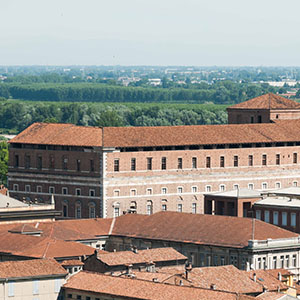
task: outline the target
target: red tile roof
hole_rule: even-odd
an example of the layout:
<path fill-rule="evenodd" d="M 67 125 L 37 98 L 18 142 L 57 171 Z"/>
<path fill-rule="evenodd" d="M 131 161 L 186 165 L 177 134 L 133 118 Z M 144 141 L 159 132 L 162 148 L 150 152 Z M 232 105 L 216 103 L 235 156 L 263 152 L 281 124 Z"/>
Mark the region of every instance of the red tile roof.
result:
<path fill-rule="evenodd" d="M 101 295 L 106 295 L 124 297 L 131 299 L 167 300 L 197 299 L 208 300 L 230 300 L 255 299 L 251 297 L 242 295 L 240 296 L 234 293 L 222 292 L 214 290 L 203 289 L 191 287 L 186 287 L 164 284 L 135 279 L 123 278 L 82 271 L 74 275 L 73 275 L 63 287 L 69 289 L 76 291 L 92 292 Z"/>
<path fill-rule="evenodd" d="M 228 110 L 233 109 L 300 109 L 300 103 L 297 102 L 280 96 L 272 93 L 268 93 L 268 94 L 263 95 L 249 100 L 229 107 Z"/>
<path fill-rule="evenodd" d="M 256 297 L 256 299 L 263 300 L 274 300 L 285 299 L 286 294 L 275 292 L 267 292 L 269 291 L 265 292 Z M 295 299 L 293 298 L 286 298 L 289 299 Z"/>
<path fill-rule="evenodd" d="M 64 261 L 60 263 L 63 266 L 82 266 L 85 264 L 82 261 L 78 260 L 64 260 Z"/>
<path fill-rule="evenodd" d="M 66 270 L 58 263 L 52 259 L 33 259 L 35 260 L 16 261 L 12 261 L 0 262 L 0 280 L 3 279 L 23 278 L 34 277 L 48 276 L 59 275 L 67 275 Z"/>
<path fill-rule="evenodd" d="M 56 145 L 92 146 L 117 147 L 149 147 L 187 145 L 206 145 L 229 144 L 254 143 L 287 142 L 300 141 L 300 120 L 282 120 L 275 123 L 253 124 L 206 125 L 192 126 L 169 126 L 147 127 L 107 127 L 103 128 L 103 140 L 102 137 L 102 128 L 83 127 L 67 124 L 49 124 L 35 123 L 26 129 L 9 142 L 14 143 L 45 144 Z"/>
<path fill-rule="evenodd" d="M 276 293 L 279 289 L 280 291 L 287 290 L 288 288 L 288 286 L 281 282 L 278 278 L 274 277 L 272 273 L 268 272 L 268 270 L 255 270 L 251 271 L 247 271 L 249 272 L 243 271 L 247 273 L 248 273 L 249 278 L 253 279 L 254 272 L 256 274 L 257 282 L 263 286 L 266 290 L 271 291 L 276 291 Z"/>
<path fill-rule="evenodd" d="M 11 140 L 10 139 L 10 143 L 21 143 L 36 144 L 59 145 L 82 146 L 100 146 L 102 143 L 102 129 L 98 127 L 94 127 L 76 126 L 72 124 L 63 124 L 41 123 L 34 123 Z"/>
<path fill-rule="evenodd" d="M 187 257 L 183 255 L 174 249 L 166 247 L 168 248 L 156 248 L 145 250 L 138 250 L 137 253 L 130 251 L 109 252 L 104 254 L 98 253 L 98 259 L 109 266 L 113 266 L 131 264 L 136 264 L 154 262 L 158 262 L 178 260 L 187 260 Z"/>
<path fill-rule="evenodd" d="M 114 227 L 112 231 L 112 235 L 126 236 L 150 239 L 166 240 L 191 243 L 217 245 L 221 246 L 236 247 L 242 248 L 248 245 L 248 241 L 253 239 L 252 234 L 253 222 L 255 222 L 254 240 L 265 240 L 269 238 L 274 239 L 297 237 L 299 235 L 281 228 L 256 219 L 211 215 L 182 213 L 174 212 L 159 212 L 149 216 L 132 214 L 123 215 L 117 218 Z"/>
<path fill-rule="evenodd" d="M 82 244 L 77 242 L 68 242 L 61 240 L 57 240 L 45 237 L 34 236 L 19 234 L 9 233 L 4 231 L 0 233 L 0 252 L 21 256 L 39 258 L 55 258 L 76 257 L 80 257 L 84 255 L 91 255 L 95 252 L 93 248 Z"/>
<path fill-rule="evenodd" d="M 188 282 L 192 285 L 196 287 L 206 288 L 209 289 L 213 284 L 217 290 L 239 293 L 246 294 L 255 293 L 259 293 L 263 292 L 263 287 L 259 283 L 255 282 L 249 278 L 248 274 L 242 271 L 231 265 L 226 266 L 210 267 L 194 268 L 189 272 L 188 277 Z M 171 279 L 164 282 L 171 283 Z M 185 278 L 184 273 L 181 277 Z M 161 271 L 164 272 L 164 270 Z"/>

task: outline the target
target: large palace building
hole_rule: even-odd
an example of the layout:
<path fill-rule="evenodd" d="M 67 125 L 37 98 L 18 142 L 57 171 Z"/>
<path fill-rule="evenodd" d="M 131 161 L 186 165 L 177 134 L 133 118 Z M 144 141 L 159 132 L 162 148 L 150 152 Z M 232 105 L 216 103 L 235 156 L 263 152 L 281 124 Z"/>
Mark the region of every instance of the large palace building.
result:
<path fill-rule="evenodd" d="M 37 202 L 49 202 L 53 195 L 57 210 L 61 210 L 64 218 L 111 217 L 120 215 L 124 212 L 137 212 L 143 214 L 150 214 L 163 210 L 196 213 L 203 213 L 203 194 L 240 188 L 264 190 L 298 185 L 300 181 L 300 118 L 300 107 L 298 103 L 272 94 L 268 94 L 243 103 L 239 113 L 238 105 L 228 109 L 230 123 L 245 123 L 243 124 L 185 126 L 153 127 L 84 127 L 66 124 L 35 123 L 11 140 L 8 177 L 10 196 L 22 200 Z M 270 116 L 265 118 L 262 112 Z M 273 111 L 277 112 L 273 118 Z"/>

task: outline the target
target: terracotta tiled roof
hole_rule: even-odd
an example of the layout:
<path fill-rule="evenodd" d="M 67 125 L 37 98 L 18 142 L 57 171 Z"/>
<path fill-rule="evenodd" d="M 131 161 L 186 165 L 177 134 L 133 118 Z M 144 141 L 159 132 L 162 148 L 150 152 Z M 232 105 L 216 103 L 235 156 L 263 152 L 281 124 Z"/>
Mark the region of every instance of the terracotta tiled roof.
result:
<path fill-rule="evenodd" d="M 172 248 L 153 248 L 155 249 L 142 250 L 138 250 L 137 253 L 132 251 L 128 251 L 110 252 L 103 254 L 98 253 L 98 259 L 104 263 L 110 266 L 124 265 L 129 264 L 134 264 L 154 262 L 170 261 L 177 260 L 187 260 L 187 257 L 178 252 Z"/>
<path fill-rule="evenodd" d="M 78 260 L 64 260 L 64 261 L 60 263 L 63 266 L 82 266 L 85 264 L 82 261 Z"/>
<path fill-rule="evenodd" d="M 13 233 L 28 234 L 32 233 L 37 234 L 41 234 L 42 232 L 42 230 L 38 229 L 30 224 L 19 224 L 13 227 L 13 228 L 8 230 L 8 231 Z"/>
<path fill-rule="evenodd" d="M 268 94 L 263 95 L 249 100 L 229 107 L 228 109 L 281 109 L 300 109 L 300 103 L 297 102 L 280 96 L 272 93 L 268 93 Z"/>
<path fill-rule="evenodd" d="M 265 300 L 274 300 L 285 299 L 286 295 L 286 294 L 275 292 L 265 292 L 261 294 L 254 299 Z M 295 298 L 291 298 L 293 297 L 289 298 L 287 296 L 287 299 L 297 299 Z"/>
<path fill-rule="evenodd" d="M 256 219 L 211 215 L 182 213 L 174 212 L 159 212 L 149 216 L 132 214 L 123 215 L 117 218 L 112 233 L 114 235 L 136 237 L 150 239 L 165 240 L 224 246 L 230 246 L 243 248 L 248 245 L 248 241 L 253 239 L 252 234 L 253 222 L 255 222 L 254 240 L 265 240 L 269 238 L 273 239 L 298 237 L 298 234 L 288 231 L 278 227 Z"/>
<path fill-rule="evenodd" d="M 197 299 L 210 300 L 231 300 L 254 299 L 251 297 L 242 295 L 238 296 L 233 293 L 223 292 L 198 288 L 177 286 L 134 279 L 116 277 L 83 271 L 71 277 L 63 287 L 66 288 L 99 294 L 124 297 L 131 299 L 167 300 Z"/>
<path fill-rule="evenodd" d="M 273 274 L 269 273 L 268 270 L 255 270 L 251 271 L 247 271 L 249 272 L 243 271 L 249 274 L 248 275 L 252 280 L 253 278 L 254 273 L 256 274 L 257 282 L 263 286 L 266 290 L 271 291 L 278 291 L 278 289 L 281 291 L 286 290 L 288 289 L 287 285 L 286 285 L 279 280 L 277 279 L 279 278 L 274 277 Z"/>
<path fill-rule="evenodd" d="M 98 127 L 94 127 L 76 126 L 72 124 L 65 124 L 43 123 L 34 123 L 11 140 L 10 139 L 10 143 L 21 143 L 36 144 L 59 145 L 82 146 L 101 146 L 102 142 L 102 129 Z"/>
<path fill-rule="evenodd" d="M 94 253 L 94 249 L 90 247 L 77 242 L 66 242 L 66 241 L 27 235 L 17 235 L 13 233 L 9 233 L 4 231 L 0 233 L 0 252 L 21 256 L 39 258 L 56 258 L 75 257 L 79 257 L 85 255 L 90 255 Z"/>
<path fill-rule="evenodd" d="M 213 284 L 217 290 L 240 293 L 245 294 L 256 293 L 260 293 L 263 291 L 263 287 L 259 283 L 255 282 L 249 278 L 248 274 L 242 271 L 231 265 L 226 266 L 194 268 L 189 272 L 188 277 L 188 282 L 192 285 L 196 287 L 206 288 L 209 289 Z M 173 281 L 169 280 L 164 282 L 170 283 Z M 184 273 L 182 278 L 185 278 Z M 164 270 L 161 271 L 164 272 Z"/>
<path fill-rule="evenodd" d="M 10 278 L 8 279 L 16 278 L 39 277 L 43 276 L 58 275 L 66 275 L 67 273 L 65 269 L 58 263 L 52 259 L 33 259 L 35 260 L 16 261 L 12 261 L 0 262 L 0 280 L 3 279 Z"/>
<path fill-rule="evenodd" d="M 118 147 L 149 147 L 187 145 L 206 145 L 229 144 L 256 143 L 285 142 L 300 141 L 300 120 L 281 120 L 274 123 L 254 124 L 205 125 L 193 126 L 169 126 L 147 127 L 107 127 L 103 128 L 103 142 L 102 139 L 102 129 L 89 127 L 83 127 L 67 124 L 46 124 L 36 123 L 27 128 L 12 140 L 11 143 L 47 144 L 64 145 L 91 146 Z M 65 131 L 60 129 L 67 127 Z"/>

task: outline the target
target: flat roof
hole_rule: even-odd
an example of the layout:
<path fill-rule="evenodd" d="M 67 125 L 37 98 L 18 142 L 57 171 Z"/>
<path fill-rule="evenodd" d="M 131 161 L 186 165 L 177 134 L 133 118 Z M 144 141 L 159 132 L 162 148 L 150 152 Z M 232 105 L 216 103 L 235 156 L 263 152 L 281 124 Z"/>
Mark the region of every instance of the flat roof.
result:
<path fill-rule="evenodd" d="M 295 198 L 278 196 L 271 196 L 256 202 L 254 205 L 258 205 L 275 206 L 289 207 L 292 208 L 292 207 L 296 208 L 300 208 L 300 200 Z"/>
<path fill-rule="evenodd" d="M 261 197 L 261 193 L 260 192 L 256 190 L 252 190 L 244 188 L 240 188 L 242 189 L 234 189 L 234 190 L 218 192 L 214 193 L 208 193 L 203 195 L 205 195 L 221 197 L 226 197 L 245 198 L 259 198 Z"/>

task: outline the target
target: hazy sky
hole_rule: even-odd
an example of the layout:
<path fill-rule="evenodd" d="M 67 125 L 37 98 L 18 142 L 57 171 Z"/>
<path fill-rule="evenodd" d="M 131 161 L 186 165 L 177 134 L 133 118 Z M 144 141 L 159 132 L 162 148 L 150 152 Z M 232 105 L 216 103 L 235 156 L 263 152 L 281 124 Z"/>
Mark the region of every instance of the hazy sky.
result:
<path fill-rule="evenodd" d="M 168 0 L 16 0 L 0 0 L 0 65 L 110 65 L 228 65 L 289 65 L 300 66 L 300 0 Z"/>

